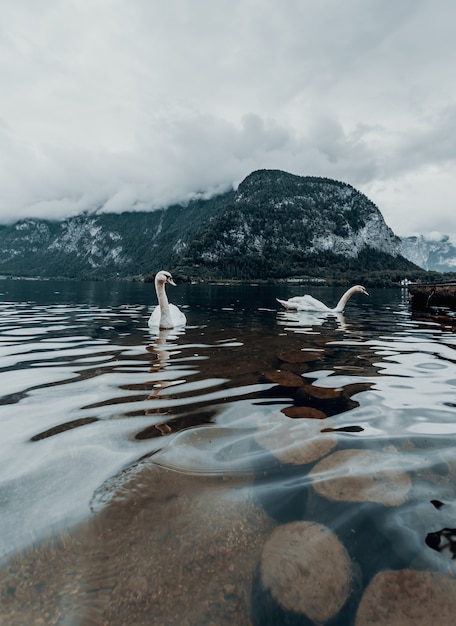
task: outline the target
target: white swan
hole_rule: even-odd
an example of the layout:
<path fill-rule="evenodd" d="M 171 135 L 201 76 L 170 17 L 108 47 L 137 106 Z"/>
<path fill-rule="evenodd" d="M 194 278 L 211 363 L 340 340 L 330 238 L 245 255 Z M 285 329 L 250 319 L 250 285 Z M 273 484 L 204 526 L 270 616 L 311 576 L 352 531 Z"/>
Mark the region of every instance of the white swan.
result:
<path fill-rule="evenodd" d="M 278 302 L 283 305 L 286 309 L 300 311 L 313 311 L 339 313 L 343 312 L 348 301 L 353 294 L 358 293 L 362 293 L 368 296 L 369 295 L 366 289 L 360 285 L 355 285 L 346 291 L 340 299 L 336 307 L 332 308 L 329 307 L 322 302 L 310 295 L 299 296 L 293 297 L 285 301 L 277 298 Z"/>
<path fill-rule="evenodd" d="M 153 311 L 148 321 L 148 327 L 157 327 L 163 329 L 170 329 L 185 326 L 187 322 L 186 317 L 176 305 L 169 303 L 166 293 L 165 286 L 166 283 L 176 286 L 171 274 L 166 271 L 159 271 L 155 277 L 155 286 L 158 300 L 158 304 Z"/>

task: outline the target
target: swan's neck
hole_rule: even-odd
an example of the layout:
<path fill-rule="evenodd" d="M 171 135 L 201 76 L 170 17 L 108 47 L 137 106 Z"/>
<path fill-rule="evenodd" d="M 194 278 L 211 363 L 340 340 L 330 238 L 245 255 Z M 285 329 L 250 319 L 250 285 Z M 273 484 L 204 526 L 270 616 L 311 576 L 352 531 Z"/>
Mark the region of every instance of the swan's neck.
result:
<path fill-rule="evenodd" d="M 173 323 L 172 321 L 169 303 L 166 293 L 165 287 L 165 283 L 161 281 L 155 281 L 156 292 L 160 309 L 160 321 L 159 328 L 173 328 Z"/>
<path fill-rule="evenodd" d="M 333 308 L 334 312 L 341 313 L 343 312 L 348 301 L 355 291 L 356 290 L 352 287 L 343 294 L 338 303 L 334 309 Z"/>

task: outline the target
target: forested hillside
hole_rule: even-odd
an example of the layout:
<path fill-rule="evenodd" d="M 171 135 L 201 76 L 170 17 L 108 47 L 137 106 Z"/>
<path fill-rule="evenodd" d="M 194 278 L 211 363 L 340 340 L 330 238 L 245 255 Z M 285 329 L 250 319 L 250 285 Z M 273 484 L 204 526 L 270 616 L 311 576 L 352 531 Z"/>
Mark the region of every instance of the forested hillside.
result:
<path fill-rule="evenodd" d="M 402 273 L 417 270 L 415 266 L 401 256 L 401 242 L 388 227 L 376 206 L 365 196 L 350 186 L 330 179 L 297 176 L 279 171 L 264 170 L 253 173 L 242 182 L 236 193 L 223 209 L 196 236 L 178 258 L 178 267 L 183 273 L 240 279 L 263 278 L 276 278 L 306 275 L 312 277 L 324 276 L 328 278 L 350 273 L 354 275 L 361 273 L 390 271 Z"/>
<path fill-rule="evenodd" d="M 137 212 L 126 210 L 122 213 L 86 213 L 60 221 L 29 219 L 0 227 L 0 272 L 6 275 L 103 279 L 118 277 L 140 278 L 152 275 L 159 269 L 168 268 L 190 279 L 273 279 L 300 276 L 335 278 L 370 272 L 395 275 L 410 274 L 421 270 L 401 256 L 401 241 L 385 223 L 379 210 L 368 198 L 347 184 L 329 179 L 298 176 L 276 170 L 260 170 L 249 175 L 238 188 L 206 200 L 201 199 L 151 212 Z"/>

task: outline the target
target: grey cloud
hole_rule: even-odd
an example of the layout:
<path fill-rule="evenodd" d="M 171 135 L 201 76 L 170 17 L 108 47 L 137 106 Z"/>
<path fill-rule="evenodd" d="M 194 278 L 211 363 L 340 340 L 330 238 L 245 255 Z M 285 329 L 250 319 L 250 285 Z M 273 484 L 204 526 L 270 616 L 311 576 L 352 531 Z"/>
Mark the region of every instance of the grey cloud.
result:
<path fill-rule="evenodd" d="M 455 191 L 446 182 L 456 173 L 454 137 L 456 90 L 451 79 L 456 58 L 452 35 L 456 6 L 449 0 L 404 0 L 398 3 L 358 0 L 278 3 L 274 0 L 221 0 L 216 3 L 183 0 L 119 2 L 61 3 L 51 0 L 22 0 L 0 7 L 0 145 L 0 222 L 31 214 L 58 218 L 85 210 L 153 209 L 203 193 L 215 193 L 237 184 L 255 168 L 278 168 L 302 175 L 320 175 L 344 180 L 370 194 L 393 228 L 428 226 L 428 230 L 452 230 Z M 440 208 L 428 215 L 422 197 Z"/>

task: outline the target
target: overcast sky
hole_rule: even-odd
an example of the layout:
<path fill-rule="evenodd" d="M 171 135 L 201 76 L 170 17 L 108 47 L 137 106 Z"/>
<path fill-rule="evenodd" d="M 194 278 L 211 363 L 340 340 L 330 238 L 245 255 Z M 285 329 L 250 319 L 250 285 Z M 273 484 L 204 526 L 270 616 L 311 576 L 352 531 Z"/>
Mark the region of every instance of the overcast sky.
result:
<path fill-rule="evenodd" d="M 252 171 L 264 168 L 281 169 L 295 174 L 325 176 L 349 183 L 373 200 L 396 235 L 439 232 L 456 235 L 456 45 L 455 41 L 456 1 L 447 0 L 0 0 L 0 223 L 28 216 L 62 218 L 96 206 L 108 211 L 152 209 L 236 186 Z"/>

